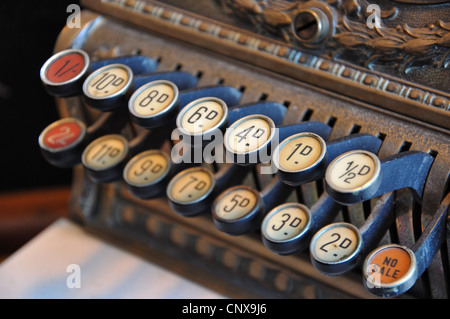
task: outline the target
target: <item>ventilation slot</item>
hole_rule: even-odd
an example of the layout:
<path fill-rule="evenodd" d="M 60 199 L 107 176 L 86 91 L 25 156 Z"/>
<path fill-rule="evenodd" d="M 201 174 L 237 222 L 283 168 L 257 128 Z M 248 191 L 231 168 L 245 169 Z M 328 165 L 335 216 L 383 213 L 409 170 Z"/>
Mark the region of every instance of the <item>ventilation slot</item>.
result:
<path fill-rule="evenodd" d="M 291 104 L 291 102 L 289 101 L 283 101 L 282 104 L 283 105 L 287 108 L 289 108 L 289 107 Z"/>
<path fill-rule="evenodd" d="M 268 96 L 266 93 L 262 93 L 259 97 L 258 101 L 259 99 L 259 101 L 263 101 L 267 100 Z"/>
<path fill-rule="evenodd" d="M 361 126 L 356 124 L 355 123 L 350 131 L 350 134 L 355 134 L 360 132 L 361 128 Z"/>
<path fill-rule="evenodd" d="M 434 150 L 430 150 L 429 149 L 428 154 L 434 158 L 435 160 L 437 157 L 438 153 L 439 152 Z"/>
<path fill-rule="evenodd" d="M 387 135 L 385 133 L 379 132 L 377 135 L 378 138 L 382 141 L 384 141 Z"/>
<path fill-rule="evenodd" d="M 401 146 L 399 150 L 399 153 L 409 151 L 412 145 L 412 143 L 407 141 L 404 141 Z"/>
<path fill-rule="evenodd" d="M 199 80 L 203 75 L 203 71 L 197 71 L 196 76 Z"/>
<path fill-rule="evenodd" d="M 330 116 L 330 117 L 327 122 L 327 125 L 331 127 L 332 128 L 333 128 L 337 120 L 337 118 L 333 116 Z"/>
<path fill-rule="evenodd" d="M 302 120 L 303 121 L 309 121 L 311 118 L 314 111 L 308 108 L 303 115 Z"/>

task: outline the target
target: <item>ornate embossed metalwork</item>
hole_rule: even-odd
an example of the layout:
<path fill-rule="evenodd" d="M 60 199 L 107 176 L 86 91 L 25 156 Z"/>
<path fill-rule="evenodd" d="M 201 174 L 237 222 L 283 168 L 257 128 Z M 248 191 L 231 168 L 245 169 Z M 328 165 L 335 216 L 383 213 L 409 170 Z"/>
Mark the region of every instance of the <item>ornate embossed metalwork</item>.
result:
<path fill-rule="evenodd" d="M 427 5 L 438 4 L 443 3 L 447 3 L 450 1 L 448 0 L 393 0 L 391 1 L 402 3 L 414 4 Z"/>
<path fill-rule="evenodd" d="M 450 64 L 450 23 L 440 20 L 426 26 L 418 28 L 414 28 L 406 24 L 389 27 L 383 25 L 383 20 L 391 19 L 397 15 L 398 9 L 394 7 L 379 12 L 381 24 L 371 28 L 367 23 L 372 14 L 377 14 L 370 10 L 369 3 L 364 0 L 327 0 L 326 2 L 310 1 L 224 0 L 220 0 L 221 4 L 240 17 L 252 22 L 260 33 L 268 32 L 279 37 L 284 41 L 296 47 L 311 49 L 320 48 L 325 55 L 335 59 L 344 54 L 351 54 L 352 60 L 358 64 L 370 68 L 375 64 L 391 64 L 393 68 L 398 69 L 402 72 L 407 72 L 409 67 L 416 65 L 428 65 L 437 68 L 448 68 Z M 327 20 L 330 37 L 323 39 L 319 45 L 311 45 L 308 41 L 306 32 L 313 32 L 320 20 Z M 334 16 L 320 17 L 306 21 L 298 25 L 296 21 L 301 13 L 316 7 L 320 11 L 324 11 L 318 4 L 328 7 Z M 298 35 L 304 35 L 306 41 L 301 41 Z"/>
<path fill-rule="evenodd" d="M 161 30 L 158 24 L 171 25 L 189 33 L 191 37 L 190 41 L 196 41 L 198 35 L 200 41 L 196 44 L 204 45 L 211 50 L 221 52 L 228 46 L 233 47 L 233 53 L 237 55 L 239 50 L 244 51 L 246 55 L 239 55 L 240 59 L 245 59 L 252 54 L 262 54 L 275 63 L 279 62 L 292 64 L 292 71 L 297 67 L 306 68 L 312 72 L 318 71 L 326 76 L 333 76 L 338 82 L 344 81 L 364 90 L 366 89 L 378 91 L 375 98 L 371 102 L 384 107 L 388 106 L 395 111 L 402 113 L 408 109 L 408 116 L 412 115 L 423 120 L 430 119 L 437 124 L 446 127 L 450 124 L 443 116 L 430 116 L 430 107 L 447 112 L 450 111 L 450 98 L 445 94 L 422 87 L 410 82 L 404 82 L 397 78 L 393 78 L 380 73 L 374 73 L 321 56 L 317 52 L 313 53 L 307 52 L 303 49 L 295 48 L 289 43 L 284 43 L 270 38 L 230 28 L 225 25 L 203 18 L 191 15 L 185 11 L 180 12 L 170 7 L 163 6 L 158 2 L 147 2 L 140 0 L 128 0 L 124 2 L 119 0 L 101 0 L 102 5 L 117 11 L 122 18 L 142 21 L 133 17 L 142 17 L 153 22 L 145 27 Z M 204 36 L 221 42 L 221 46 L 209 46 L 209 43 L 200 39 Z M 302 78 L 305 82 L 317 80 L 317 75 Z M 419 103 L 423 108 L 411 107 L 410 102 Z M 391 15 L 392 10 L 387 10 L 382 16 L 387 17 Z M 311 84 L 323 86 L 325 82 L 320 81 Z M 364 93 L 353 96 L 359 98 L 368 94 Z M 280 1 L 277 5 L 287 4 L 287 1 Z M 177 32 L 171 35 L 177 37 L 181 34 Z M 348 94 L 357 93 L 353 88 Z M 345 94 L 340 86 L 339 94 Z M 122 10 L 126 11 L 126 15 L 122 15 Z M 289 74 L 297 78 L 298 74 Z M 334 85 L 327 89 L 334 89 Z M 413 109 L 420 113 L 415 114 Z M 258 61 L 246 61 L 253 63 Z M 408 104 L 408 108 L 402 104 Z M 228 0 L 224 4 L 229 4 Z"/>

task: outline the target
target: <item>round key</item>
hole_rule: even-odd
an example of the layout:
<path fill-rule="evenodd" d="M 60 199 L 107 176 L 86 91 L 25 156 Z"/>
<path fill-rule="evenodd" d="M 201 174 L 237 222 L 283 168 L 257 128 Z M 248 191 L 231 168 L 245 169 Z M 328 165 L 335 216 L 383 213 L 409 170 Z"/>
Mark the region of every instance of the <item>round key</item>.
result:
<path fill-rule="evenodd" d="M 219 230 L 234 235 L 256 229 L 259 225 L 261 220 L 260 214 L 264 207 L 260 194 L 250 187 L 244 185 L 240 185 L 229 188 L 217 197 L 213 205 L 212 213 L 214 223 Z"/>
<path fill-rule="evenodd" d="M 373 153 L 361 150 L 355 150 L 343 154 L 332 161 L 327 168 L 325 176 L 326 186 L 327 192 L 337 200 L 345 203 L 358 200 L 376 193 L 381 182 L 381 163 L 377 156 Z"/>
<path fill-rule="evenodd" d="M 103 67 L 90 74 L 84 82 L 83 85 L 83 91 L 86 102 L 92 107 L 104 111 L 109 111 L 122 106 L 126 105 L 130 93 L 132 89 L 133 79 L 133 74 L 131 69 L 127 66 L 123 64 L 111 64 Z"/>
<path fill-rule="evenodd" d="M 56 53 L 45 62 L 40 71 L 41 81 L 48 92 L 54 96 L 65 97 L 79 94 L 81 90 L 80 89 L 90 65 L 90 60 L 88 54 L 82 50 L 72 49 L 68 49 L 57 53 Z"/>
<path fill-rule="evenodd" d="M 217 228 L 222 231 L 231 235 L 240 235 L 254 231 L 261 227 L 261 222 L 268 211 L 274 207 L 284 202 L 291 193 L 293 188 L 281 182 L 276 176 L 259 192 L 250 187 L 245 185 L 241 185 L 230 187 L 219 195 L 214 202 L 212 209 L 213 221 Z M 247 175 L 247 168 L 244 166 L 233 164 L 233 167 L 240 168 L 236 175 L 243 177 Z"/>
<path fill-rule="evenodd" d="M 129 151 L 128 141 L 122 135 L 114 134 L 110 134 L 101 137 L 93 141 L 87 146 L 82 155 L 82 162 L 88 171 L 90 177 L 95 181 L 102 182 L 102 183 L 117 179 L 118 177 L 122 175 L 123 168 L 122 163 L 127 156 Z"/>
<path fill-rule="evenodd" d="M 224 139 L 224 144 L 228 154 L 232 154 L 234 163 L 243 164 L 256 164 L 260 162 L 266 162 L 270 159 L 267 148 L 275 133 L 275 125 L 272 119 L 264 115 L 257 114 L 244 117 L 233 123 L 226 131 Z M 266 153 L 262 154 L 265 149 Z"/>
<path fill-rule="evenodd" d="M 328 275 L 338 275 L 346 271 L 351 268 L 350 264 L 355 265 L 359 262 L 359 258 L 354 258 L 358 253 L 361 248 L 362 242 L 358 229 L 350 223 L 334 223 L 319 230 L 312 239 L 310 246 L 311 260 L 314 266 L 320 271 Z"/>
<path fill-rule="evenodd" d="M 172 166 L 169 156 L 165 153 L 159 150 L 148 150 L 134 156 L 126 165 L 123 172 L 123 178 L 126 183 L 128 188 L 132 194 L 139 198 L 146 199 L 157 197 L 163 194 L 167 185 L 166 183 L 168 175 Z"/>
<path fill-rule="evenodd" d="M 405 292 L 413 286 L 417 277 L 417 267 L 415 255 L 409 248 L 394 244 L 390 244 L 378 248 L 366 257 L 363 268 L 363 273 L 365 281 L 364 284 L 369 291 L 379 296 L 388 297 L 396 296 Z"/>
<path fill-rule="evenodd" d="M 176 120 L 177 127 L 186 138 L 182 138 L 188 143 L 189 138 L 191 146 L 198 146 L 203 145 L 213 136 L 221 131 L 227 120 L 228 114 L 228 109 L 226 103 L 221 99 L 213 97 L 205 97 L 196 100 L 186 105 L 179 113 Z"/>
<path fill-rule="evenodd" d="M 302 176 L 310 176 L 312 171 L 320 172 L 325 169 L 326 156 L 326 144 L 323 138 L 316 134 L 308 132 L 303 132 L 291 136 L 281 142 L 274 151 L 273 162 L 277 169 L 283 172 L 290 173 L 296 173 L 296 177 L 300 180 Z"/>
<path fill-rule="evenodd" d="M 277 206 L 267 214 L 262 223 L 261 231 L 263 242 L 265 246 L 282 255 L 291 253 L 297 250 L 296 242 L 301 239 L 304 233 L 308 228 L 311 222 L 311 213 L 307 207 L 299 203 L 288 203 Z"/>
<path fill-rule="evenodd" d="M 65 118 L 54 122 L 45 128 L 40 135 L 38 140 L 43 156 L 53 165 L 61 167 L 69 167 L 79 162 L 80 160 L 80 155 L 84 146 L 84 142 L 86 138 L 86 126 L 80 121 L 74 118 Z"/>
<path fill-rule="evenodd" d="M 174 211 L 183 216 L 189 217 L 201 214 L 210 208 L 212 201 L 212 195 L 215 185 L 215 178 L 211 171 L 203 167 L 194 167 L 183 170 L 172 178 L 167 187 L 167 196 Z"/>
<path fill-rule="evenodd" d="M 164 80 L 160 80 L 147 83 L 136 90 L 131 97 L 128 105 L 131 116 L 134 122 L 143 127 L 148 128 L 152 128 L 163 125 L 172 119 L 175 115 L 179 102 L 179 91 L 176 85 L 172 82 Z"/>

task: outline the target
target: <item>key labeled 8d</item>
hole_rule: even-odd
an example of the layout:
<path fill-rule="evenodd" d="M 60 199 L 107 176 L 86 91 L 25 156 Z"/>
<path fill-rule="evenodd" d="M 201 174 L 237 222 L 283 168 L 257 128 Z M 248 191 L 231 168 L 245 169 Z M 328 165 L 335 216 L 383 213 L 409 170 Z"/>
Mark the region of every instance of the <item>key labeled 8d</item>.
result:
<path fill-rule="evenodd" d="M 151 128 L 168 122 L 174 116 L 178 106 L 179 100 L 179 92 L 177 87 L 173 82 L 164 80 L 158 80 L 145 84 L 135 91 L 131 97 L 128 104 L 130 115 L 137 124 L 147 128 Z"/>

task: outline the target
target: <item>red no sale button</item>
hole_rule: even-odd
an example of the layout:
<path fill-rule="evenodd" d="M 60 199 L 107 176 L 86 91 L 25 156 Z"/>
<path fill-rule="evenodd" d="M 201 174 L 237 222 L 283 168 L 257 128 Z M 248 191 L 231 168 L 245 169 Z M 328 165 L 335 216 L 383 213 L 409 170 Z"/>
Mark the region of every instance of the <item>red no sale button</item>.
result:
<path fill-rule="evenodd" d="M 369 275 L 377 281 L 382 284 L 387 284 L 392 283 L 401 279 L 407 274 L 411 266 L 411 259 L 409 253 L 404 249 L 400 247 L 394 247 L 390 246 L 380 250 L 373 255 L 370 259 L 368 263 L 369 267 L 368 272 L 372 272 Z"/>

